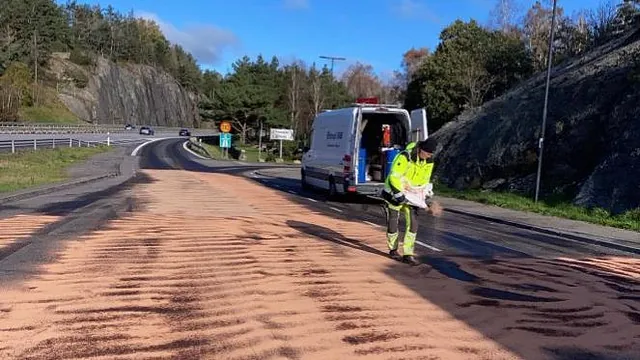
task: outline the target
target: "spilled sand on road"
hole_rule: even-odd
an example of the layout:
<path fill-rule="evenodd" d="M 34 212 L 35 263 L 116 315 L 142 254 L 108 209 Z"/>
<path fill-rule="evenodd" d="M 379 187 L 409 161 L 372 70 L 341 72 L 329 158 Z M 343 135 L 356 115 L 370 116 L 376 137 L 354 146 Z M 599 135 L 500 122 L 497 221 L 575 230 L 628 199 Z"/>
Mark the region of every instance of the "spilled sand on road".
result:
<path fill-rule="evenodd" d="M 334 359 L 363 357 L 369 359 L 528 359 L 583 358 L 588 354 L 637 351 L 640 337 L 637 303 L 639 261 L 627 259 L 496 259 L 488 261 L 448 257 L 430 259 L 431 266 L 410 267 L 387 259 L 382 229 L 316 212 L 289 196 L 238 177 L 174 171 L 144 171 L 154 180 L 134 189 L 143 208 L 69 244 L 54 264 L 48 264 L 40 275 L 20 290 L 5 291 L 0 297 L 0 359 L 134 358 L 223 359 Z"/>
<path fill-rule="evenodd" d="M 21 214 L 12 217 L 0 219 L 0 258 L 2 258 L 2 254 L 6 252 L 8 254 L 12 247 L 25 240 L 44 227 L 59 220 L 60 216 L 55 216 L 35 214 L 31 214 L 25 215 Z"/>

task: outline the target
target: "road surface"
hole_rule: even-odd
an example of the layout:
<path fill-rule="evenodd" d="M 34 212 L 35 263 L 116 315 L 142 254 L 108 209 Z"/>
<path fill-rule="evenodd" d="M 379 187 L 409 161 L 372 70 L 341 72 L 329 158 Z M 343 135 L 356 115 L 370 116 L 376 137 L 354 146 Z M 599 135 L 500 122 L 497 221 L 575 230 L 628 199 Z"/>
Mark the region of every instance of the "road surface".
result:
<path fill-rule="evenodd" d="M 200 159 L 185 150 L 182 141 L 174 139 L 148 144 L 139 153 L 143 170 L 130 182 L 99 183 L 103 193 L 90 195 L 86 188 L 24 201 L 0 212 L 0 359 L 138 358 L 221 359 L 334 359 L 338 358 L 395 359 L 594 359 L 637 358 L 640 351 L 639 259 L 618 252 L 447 213 L 439 220 L 421 216 L 419 257 L 428 265 L 410 267 L 387 258 L 382 216 L 375 204 L 330 203 L 318 194 L 303 192 L 291 177 L 262 177 L 258 174 L 266 165 L 246 166 Z"/>

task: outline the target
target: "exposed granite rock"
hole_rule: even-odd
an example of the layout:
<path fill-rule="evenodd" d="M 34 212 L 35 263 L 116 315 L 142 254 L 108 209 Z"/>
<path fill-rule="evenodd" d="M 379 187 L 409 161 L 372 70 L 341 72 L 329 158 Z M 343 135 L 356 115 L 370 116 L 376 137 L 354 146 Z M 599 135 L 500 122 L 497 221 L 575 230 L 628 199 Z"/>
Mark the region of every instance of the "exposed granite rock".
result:
<path fill-rule="evenodd" d="M 68 108 L 82 120 L 104 124 L 122 124 L 129 123 L 138 125 L 167 126 L 177 127 L 181 126 L 194 127 L 199 126 L 199 115 L 197 107 L 197 96 L 184 88 L 170 75 L 162 70 L 150 66 L 131 64 L 117 64 L 98 56 L 95 66 L 88 70 L 60 57 L 54 57 L 51 62 L 51 69 L 63 79 L 70 73 L 83 74 L 88 79 L 86 87 L 79 88 L 66 81 L 60 82 L 59 97 Z"/>

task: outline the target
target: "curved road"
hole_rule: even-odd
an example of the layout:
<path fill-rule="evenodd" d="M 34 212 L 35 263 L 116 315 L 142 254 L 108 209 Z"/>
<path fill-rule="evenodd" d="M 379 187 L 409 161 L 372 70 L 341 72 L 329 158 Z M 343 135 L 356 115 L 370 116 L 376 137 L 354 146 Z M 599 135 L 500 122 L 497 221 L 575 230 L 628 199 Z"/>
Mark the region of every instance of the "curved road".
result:
<path fill-rule="evenodd" d="M 186 139 L 169 139 L 148 143 L 137 152 L 142 169 L 158 169 L 139 173 L 130 179 L 122 176 L 4 205 L 0 211 L 0 358 L 60 359 L 141 357 L 148 358 L 327 358 L 423 358 L 430 355 L 450 359 L 637 359 L 639 351 L 638 260 L 627 257 L 597 257 L 615 251 L 447 212 L 441 219 L 420 215 L 419 256 L 428 266 L 411 267 L 389 260 L 384 252 L 384 217 L 380 206 L 371 200 L 358 203 L 327 201 L 323 194 L 301 190 L 296 167 L 209 160 L 185 149 Z M 225 173 L 236 177 L 222 176 L 189 172 Z M 309 346 L 320 341 L 323 347 Z"/>
<path fill-rule="evenodd" d="M 600 246 L 588 244 L 565 238 L 494 223 L 463 215 L 446 212 L 438 219 L 424 213 L 419 216 L 418 246 L 420 254 L 426 255 L 434 253 L 464 255 L 479 257 L 507 256 L 522 257 L 534 256 L 546 258 L 613 255 L 631 256 L 631 254 Z M 180 169 L 189 171 L 212 172 L 223 172 L 251 178 L 269 187 L 287 193 L 294 201 L 331 216 L 363 221 L 379 226 L 385 226 L 385 217 L 381 205 L 373 201 L 363 201 L 358 203 L 329 201 L 322 193 L 303 190 L 299 181 L 291 176 L 291 171 L 297 171 L 296 167 L 264 164 L 243 164 L 239 162 L 226 162 L 202 159 L 184 149 L 184 140 L 176 139 L 168 139 L 148 144 L 140 152 L 142 169 Z M 276 172 L 276 176 L 263 176 L 258 170 L 283 168 L 282 173 Z"/>

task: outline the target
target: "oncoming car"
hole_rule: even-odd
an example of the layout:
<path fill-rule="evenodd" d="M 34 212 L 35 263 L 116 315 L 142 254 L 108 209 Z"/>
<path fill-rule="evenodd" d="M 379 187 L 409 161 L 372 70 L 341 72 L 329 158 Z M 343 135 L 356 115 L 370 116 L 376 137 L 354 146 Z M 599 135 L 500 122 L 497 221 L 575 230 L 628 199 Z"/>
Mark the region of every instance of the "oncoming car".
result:
<path fill-rule="evenodd" d="M 189 130 L 187 129 L 181 129 L 179 132 L 179 136 L 191 136 L 191 134 Z"/>
<path fill-rule="evenodd" d="M 142 126 L 140 129 L 139 134 L 144 135 L 154 135 L 155 132 L 154 131 L 151 127 L 146 126 Z"/>

